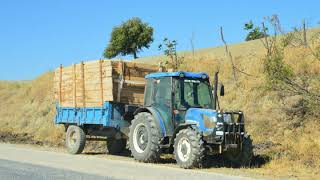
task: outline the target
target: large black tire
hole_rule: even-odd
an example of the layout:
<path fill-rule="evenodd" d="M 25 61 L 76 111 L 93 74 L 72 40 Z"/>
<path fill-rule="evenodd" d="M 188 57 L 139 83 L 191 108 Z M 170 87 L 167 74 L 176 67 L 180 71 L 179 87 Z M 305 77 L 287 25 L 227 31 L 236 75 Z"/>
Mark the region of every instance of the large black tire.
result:
<path fill-rule="evenodd" d="M 80 154 L 83 150 L 85 146 L 86 140 L 86 135 L 83 129 L 77 126 L 71 125 L 70 125 L 67 130 L 66 135 L 66 146 L 68 150 L 69 153 L 74 154 Z"/>
<path fill-rule="evenodd" d="M 174 155 L 177 163 L 180 167 L 188 169 L 190 168 L 199 167 L 202 165 L 202 161 L 204 156 L 205 147 L 204 149 L 204 143 L 200 134 L 200 133 L 195 130 L 191 128 L 186 128 L 188 129 L 183 129 L 179 131 L 179 132 L 176 136 L 174 143 Z"/>
<path fill-rule="evenodd" d="M 144 112 L 142 112 L 137 114 L 134 118 L 130 127 L 129 140 L 129 146 L 132 154 L 134 158 L 135 159 L 142 162 L 155 162 L 159 160 L 160 154 L 160 138 L 161 138 L 159 129 L 156 125 L 155 119 L 150 113 Z"/>
<path fill-rule="evenodd" d="M 120 153 L 126 149 L 126 146 L 127 140 L 123 138 L 119 139 L 113 138 L 108 138 L 107 141 L 107 150 L 109 154 L 116 155 L 120 154 Z"/>
<path fill-rule="evenodd" d="M 242 143 L 242 150 L 238 149 L 231 149 L 225 152 L 223 156 L 226 160 L 230 162 L 232 166 L 241 167 L 250 166 L 251 161 L 253 156 L 253 147 L 251 138 L 247 135 L 245 135 L 245 136 Z"/>

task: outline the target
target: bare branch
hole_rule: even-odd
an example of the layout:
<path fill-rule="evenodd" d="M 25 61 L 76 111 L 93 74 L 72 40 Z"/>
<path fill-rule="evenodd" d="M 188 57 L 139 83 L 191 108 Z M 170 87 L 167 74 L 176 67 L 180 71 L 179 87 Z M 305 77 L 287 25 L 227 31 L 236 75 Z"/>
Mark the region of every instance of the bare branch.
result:
<path fill-rule="evenodd" d="M 234 81 L 237 81 L 236 71 L 237 71 L 244 74 L 248 76 L 254 76 L 252 75 L 247 73 L 241 70 L 234 65 L 233 58 L 231 52 L 230 52 L 227 44 L 224 38 L 223 30 L 221 26 L 220 28 L 220 33 L 221 39 L 225 46 L 225 52 L 227 56 L 231 63 L 232 67 Z"/>
<path fill-rule="evenodd" d="M 303 37 L 303 44 L 306 48 L 308 45 L 307 38 L 307 34 L 306 30 L 307 32 L 306 27 L 306 23 L 304 19 L 302 22 Z"/>
<path fill-rule="evenodd" d="M 194 62 L 195 59 L 195 53 L 194 40 L 194 32 L 192 32 L 192 37 L 191 35 L 190 41 L 192 52 L 192 58 Z"/>
<path fill-rule="evenodd" d="M 237 78 L 235 70 L 235 65 L 234 65 L 232 56 L 230 52 L 229 51 L 228 46 L 224 38 L 223 29 L 224 28 L 220 27 L 220 33 L 221 39 L 225 46 L 225 52 L 227 56 L 230 61 L 232 66 L 232 70 L 234 81 L 237 81 Z"/>

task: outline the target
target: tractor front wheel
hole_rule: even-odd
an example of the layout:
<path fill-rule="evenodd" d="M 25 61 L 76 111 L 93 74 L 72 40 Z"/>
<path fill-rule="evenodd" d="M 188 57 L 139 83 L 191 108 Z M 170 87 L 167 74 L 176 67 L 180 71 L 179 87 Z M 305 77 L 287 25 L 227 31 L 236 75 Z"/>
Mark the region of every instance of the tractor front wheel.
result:
<path fill-rule="evenodd" d="M 201 136 L 198 132 L 191 128 L 187 128 L 187 129 L 180 130 L 175 139 L 174 146 L 174 153 L 176 161 L 179 166 L 183 168 L 191 168 L 198 167 L 201 165 L 204 155 L 204 151 L 205 149 L 203 145 L 203 141 Z"/>

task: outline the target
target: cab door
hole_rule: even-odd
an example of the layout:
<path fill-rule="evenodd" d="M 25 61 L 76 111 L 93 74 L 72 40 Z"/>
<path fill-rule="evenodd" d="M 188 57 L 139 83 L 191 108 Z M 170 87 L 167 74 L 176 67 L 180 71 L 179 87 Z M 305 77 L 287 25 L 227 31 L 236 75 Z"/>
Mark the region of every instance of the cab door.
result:
<path fill-rule="evenodd" d="M 145 92 L 145 106 L 153 107 L 156 111 L 157 110 L 164 122 L 167 131 L 167 135 L 172 135 L 174 129 L 174 125 L 172 122 L 172 117 L 173 119 L 172 112 L 172 78 L 170 77 L 161 77 L 159 78 L 147 79 L 147 84 Z"/>

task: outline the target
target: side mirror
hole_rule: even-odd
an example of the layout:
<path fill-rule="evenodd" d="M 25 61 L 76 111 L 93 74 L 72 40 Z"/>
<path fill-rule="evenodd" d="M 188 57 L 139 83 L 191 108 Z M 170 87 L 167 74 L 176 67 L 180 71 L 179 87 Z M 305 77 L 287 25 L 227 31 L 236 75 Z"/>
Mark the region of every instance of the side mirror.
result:
<path fill-rule="evenodd" d="M 224 96 L 224 86 L 225 85 L 221 84 L 220 91 L 220 96 Z"/>

